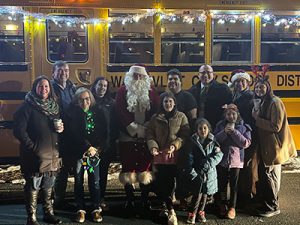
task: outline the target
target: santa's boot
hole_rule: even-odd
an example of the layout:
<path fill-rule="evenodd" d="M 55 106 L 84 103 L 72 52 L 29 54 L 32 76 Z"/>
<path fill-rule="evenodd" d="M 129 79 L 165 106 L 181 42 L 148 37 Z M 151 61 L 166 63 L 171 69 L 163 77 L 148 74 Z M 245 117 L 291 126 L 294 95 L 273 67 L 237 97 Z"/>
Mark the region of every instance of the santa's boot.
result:
<path fill-rule="evenodd" d="M 43 198 L 43 202 L 44 218 L 44 222 L 52 224 L 58 224 L 62 223 L 62 221 L 56 217 L 54 215 L 52 200 L 52 188 L 48 188 L 50 189 L 44 189 L 42 190 Z"/>
<path fill-rule="evenodd" d="M 133 185 L 129 184 L 125 184 L 124 189 L 125 187 L 126 199 L 125 208 L 128 212 L 130 214 L 134 214 L 135 207 L 134 198 L 134 189 Z"/>

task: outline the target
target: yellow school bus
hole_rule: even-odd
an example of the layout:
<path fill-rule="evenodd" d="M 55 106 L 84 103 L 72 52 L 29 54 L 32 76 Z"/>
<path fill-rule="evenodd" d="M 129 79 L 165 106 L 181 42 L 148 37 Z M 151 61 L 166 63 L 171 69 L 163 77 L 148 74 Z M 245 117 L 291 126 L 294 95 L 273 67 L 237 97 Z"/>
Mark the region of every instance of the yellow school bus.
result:
<path fill-rule="evenodd" d="M 198 81 L 197 72 L 200 65 L 205 63 L 213 66 L 218 81 L 228 82 L 232 69 L 244 69 L 251 74 L 251 65 L 270 64 L 269 75 L 275 94 L 281 97 L 286 107 L 290 124 L 298 150 L 300 150 L 300 56 L 300 0 L 202 0 L 187 0 L 183 1 L 165 0 L 100 0 L 1 0 L 0 5 L 0 142 L 0 157 L 4 163 L 18 157 L 18 144 L 12 134 L 12 116 L 17 107 L 22 103 L 25 95 L 30 89 L 35 77 L 43 74 L 51 77 L 53 63 L 58 60 L 68 61 L 70 68 L 71 80 L 78 85 L 90 85 L 98 75 L 106 76 L 114 91 L 122 84 L 124 75 L 133 63 L 144 63 L 153 78 L 154 84 L 161 91 L 165 89 L 167 84 L 166 73 L 170 68 L 178 68 L 184 75 L 183 86 L 186 90 Z"/>

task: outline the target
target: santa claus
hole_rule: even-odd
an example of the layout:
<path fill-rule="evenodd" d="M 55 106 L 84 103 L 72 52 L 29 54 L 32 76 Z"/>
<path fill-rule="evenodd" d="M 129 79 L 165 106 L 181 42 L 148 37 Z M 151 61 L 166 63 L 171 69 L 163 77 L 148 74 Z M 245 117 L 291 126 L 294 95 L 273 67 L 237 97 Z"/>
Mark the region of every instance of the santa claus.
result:
<path fill-rule="evenodd" d="M 116 106 L 120 124 L 120 135 L 119 139 L 120 155 L 122 166 L 122 171 L 120 174 L 120 181 L 124 184 L 127 200 L 125 207 L 129 209 L 134 207 L 134 185 L 137 181 L 140 184 L 142 203 L 147 205 L 148 191 L 148 184 L 150 184 L 153 178 L 151 171 L 151 165 L 152 157 L 147 147 L 145 139 L 145 132 L 147 123 L 155 112 L 156 113 L 159 106 L 159 96 L 151 87 L 151 80 L 144 66 L 137 65 L 133 65 L 125 75 L 124 84 L 117 92 L 116 101 Z"/>

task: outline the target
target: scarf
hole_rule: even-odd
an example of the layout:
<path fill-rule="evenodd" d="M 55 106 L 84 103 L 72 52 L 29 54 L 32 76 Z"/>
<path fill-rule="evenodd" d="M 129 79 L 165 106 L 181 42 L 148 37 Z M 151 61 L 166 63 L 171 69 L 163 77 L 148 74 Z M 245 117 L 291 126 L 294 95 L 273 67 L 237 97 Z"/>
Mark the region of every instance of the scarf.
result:
<path fill-rule="evenodd" d="M 47 116 L 56 115 L 59 113 L 59 107 L 57 103 L 53 98 L 45 99 L 41 99 L 34 94 L 34 93 L 30 91 L 30 92 L 27 93 L 25 97 L 25 102 L 29 103 L 31 105 L 39 111 Z"/>

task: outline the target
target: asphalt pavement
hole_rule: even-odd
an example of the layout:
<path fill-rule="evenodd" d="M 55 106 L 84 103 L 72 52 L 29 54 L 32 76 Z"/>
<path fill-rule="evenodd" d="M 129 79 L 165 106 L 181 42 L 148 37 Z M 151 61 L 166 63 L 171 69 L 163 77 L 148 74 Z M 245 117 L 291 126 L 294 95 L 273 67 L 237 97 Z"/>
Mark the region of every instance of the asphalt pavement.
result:
<path fill-rule="evenodd" d="M 255 209 L 247 210 L 238 210 L 236 220 L 219 219 L 213 212 L 208 206 L 207 219 L 206 225 L 216 225 L 223 224 L 254 225 L 258 224 L 263 225 L 271 224 L 290 225 L 300 225 L 300 193 L 299 195 L 300 187 L 300 177 L 299 173 L 293 173 L 291 170 L 291 173 L 283 173 L 280 194 L 280 204 L 281 214 L 270 218 L 264 218 L 255 216 Z M 129 216 L 123 208 L 124 202 L 124 196 L 110 195 L 108 198 L 108 203 L 110 207 L 109 211 L 103 213 L 103 220 L 101 224 L 106 225 L 110 225 L 114 224 L 121 225 L 145 225 L 166 224 L 166 222 L 158 217 L 158 211 L 149 211 L 148 213 L 144 213 L 138 205 L 136 208 L 137 215 L 133 216 Z M 20 200 L 10 202 L 6 201 L 0 201 L 0 224 L 3 225 L 11 225 L 9 224 L 18 225 L 25 224 L 26 218 L 25 208 L 23 204 Z M 64 223 L 62 224 L 74 225 L 79 223 L 74 223 L 75 211 L 66 211 L 60 210 L 56 214 Z M 177 211 L 177 213 L 179 224 L 186 224 L 186 216 L 187 212 L 181 211 Z M 42 209 L 39 203 L 38 210 L 38 218 L 41 225 L 46 225 L 42 221 Z M 90 221 L 90 216 L 88 213 L 86 223 L 83 223 L 88 225 L 97 224 Z"/>

